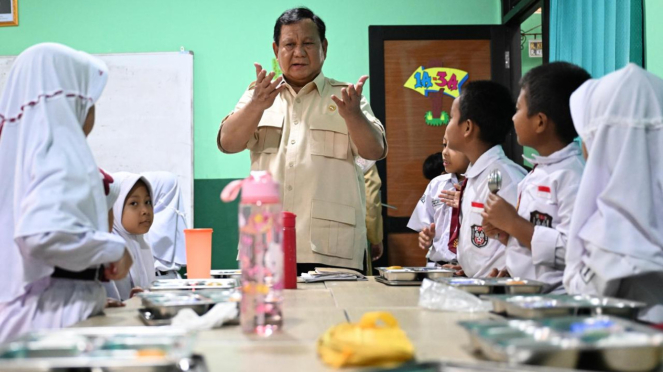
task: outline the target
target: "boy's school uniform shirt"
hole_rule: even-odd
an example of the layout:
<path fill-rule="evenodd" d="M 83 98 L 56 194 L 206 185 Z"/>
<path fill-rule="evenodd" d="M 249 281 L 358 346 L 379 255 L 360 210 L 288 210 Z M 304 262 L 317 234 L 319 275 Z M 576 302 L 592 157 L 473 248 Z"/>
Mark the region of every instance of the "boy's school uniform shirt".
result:
<path fill-rule="evenodd" d="M 480 156 L 475 163 L 470 165 L 466 173 L 466 186 L 463 191 L 461 205 L 459 243 L 457 255 L 459 263 L 468 277 L 486 277 L 494 267 L 501 270 L 505 267 L 505 246 L 493 237 L 487 236 L 482 227 L 483 221 L 481 214 L 484 210 L 485 203 L 490 192 L 487 183 L 488 177 L 492 170 L 497 169 L 502 173 L 502 184 L 498 195 L 514 206 L 517 201 L 517 185 L 524 177 L 526 173 L 525 169 L 508 159 L 500 145 L 496 145 Z"/>
<path fill-rule="evenodd" d="M 546 157 L 535 155 L 531 162 L 535 167 L 518 185 L 518 199 L 517 206 L 519 215 L 532 223 L 535 227 L 530 249 L 526 247 L 513 236 L 509 238 L 506 250 L 506 266 L 511 276 L 540 281 L 547 284 L 546 291 L 563 292 L 562 282 L 565 265 L 566 246 L 573 208 L 583 171 L 585 162 L 580 148 L 577 143 L 573 142 L 564 148 Z"/>
<path fill-rule="evenodd" d="M 454 174 L 443 174 L 431 180 L 415 208 L 408 223 L 407 227 L 411 229 L 419 232 L 434 222 L 436 225 L 436 232 L 432 245 L 426 257 L 432 261 L 436 261 L 451 262 L 456 259 L 456 254 L 450 251 L 448 246 L 450 234 L 450 228 L 452 212 L 452 208 L 444 203 L 439 197 L 442 190 L 455 190 L 454 184 L 459 182 Z"/>

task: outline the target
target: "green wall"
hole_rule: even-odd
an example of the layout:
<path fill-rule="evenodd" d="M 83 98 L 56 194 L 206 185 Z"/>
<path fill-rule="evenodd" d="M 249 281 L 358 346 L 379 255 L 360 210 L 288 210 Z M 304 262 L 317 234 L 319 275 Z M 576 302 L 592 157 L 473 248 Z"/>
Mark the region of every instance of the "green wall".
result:
<path fill-rule="evenodd" d="M 19 0 L 19 27 L 0 27 L 0 55 L 16 55 L 31 45 L 42 42 L 58 42 L 92 53 L 115 53 L 177 51 L 181 46 L 194 52 L 194 175 L 194 219 L 196 227 L 212 227 L 215 232 L 213 238 L 213 268 L 236 268 L 237 220 L 237 203 L 225 204 L 219 201 L 219 192 L 230 180 L 245 177 L 250 169 L 248 152 L 225 156 L 216 148 L 216 136 L 220 120 L 231 111 L 243 92 L 254 77 L 254 61 L 270 69 L 273 56 L 271 45 L 274 21 L 285 9 L 302 5 L 300 1 L 157 0 Z M 359 76 L 369 73 L 368 46 L 368 25 L 420 25 L 497 24 L 501 23 L 500 0 L 339 0 L 331 1 L 311 0 L 304 3 L 326 21 L 329 52 L 324 70 L 326 75 L 342 80 L 355 82 Z"/>
<path fill-rule="evenodd" d="M 645 20 L 645 63 L 647 70 L 652 72 L 663 78 L 663 0 L 644 0 Z"/>

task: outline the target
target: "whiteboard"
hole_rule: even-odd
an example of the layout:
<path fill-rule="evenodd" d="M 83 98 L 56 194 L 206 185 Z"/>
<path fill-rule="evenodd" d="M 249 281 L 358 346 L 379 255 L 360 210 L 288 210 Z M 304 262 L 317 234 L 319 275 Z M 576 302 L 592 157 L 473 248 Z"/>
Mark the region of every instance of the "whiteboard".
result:
<path fill-rule="evenodd" d="M 136 173 L 147 171 L 167 171 L 177 175 L 183 195 L 188 226 L 193 228 L 193 54 L 189 52 L 166 52 L 160 53 L 102 54 L 96 55 L 109 66 L 109 81 L 96 107 L 96 119 L 94 128 L 88 140 L 98 166 L 109 172 L 126 171 Z M 5 84 L 14 56 L 1 56 L 0 61 L 0 93 Z"/>

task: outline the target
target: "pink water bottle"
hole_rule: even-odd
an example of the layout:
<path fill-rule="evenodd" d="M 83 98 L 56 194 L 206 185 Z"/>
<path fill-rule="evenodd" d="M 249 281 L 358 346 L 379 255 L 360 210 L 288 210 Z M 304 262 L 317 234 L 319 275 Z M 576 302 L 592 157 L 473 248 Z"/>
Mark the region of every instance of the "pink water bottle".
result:
<path fill-rule="evenodd" d="M 280 198 L 279 184 L 273 180 L 270 174 L 264 171 L 252 171 L 247 179 L 232 182 L 225 187 L 221 195 L 222 200 L 226 202 L 234 200 L 241 189 L 242 193 L 239 209 L 239 254 L 240 268 L 242 272 L 241 281 L 242 300 L 240 306 L 240 322 L 242 330 L 247 333 L 255 333 L 266 336 L 281 328 L 283 323 L 282 306 L 283 274 L 283 239 L 282 210 Z"/>

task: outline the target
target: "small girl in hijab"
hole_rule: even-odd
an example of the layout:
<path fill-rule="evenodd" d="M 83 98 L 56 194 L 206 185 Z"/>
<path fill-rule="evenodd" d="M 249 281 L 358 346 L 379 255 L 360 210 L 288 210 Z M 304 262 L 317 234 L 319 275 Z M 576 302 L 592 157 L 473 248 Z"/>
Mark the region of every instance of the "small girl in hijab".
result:
<path fill-rule="evenodd" d="M 106 302 L 105 292 L 99 280 L 119 280 L 126 276 L 133 262 L 122 238 L 108 233 L 108 216 L 99 172 L 85 138 L 94 125 L 94 104 L 99 98 L 107 81 L 108 71 L 103 62 L 89 55 L 59 44 L 45 43 L 29 48 L 18 56 L 9 74 L 0 101 L 0 223 L 0 281 L 4 289 L 0 292 L 0 343 L 32 330 L 66 327 L 101 312 Z"/>
<path fill-rule="evenodd" d="M 187 229 L 183 197 L 176 174 L 163 171 L 143 172 L 142 174 L 152 186 L 153 192 L 154 221 L 147 235 L 147 239 L 152 249 L 154 256 L 154 270 L 159 279 L 179 279 L 179 269 L 186 264 L 186 252 L 184 236 L 184 229 Z"/>
<path fill-rule="evenodd" d="M 640 320 L 663 324 L 663 292 L 660 287 L 663 280 L 663 80 L 632 63 L 625 67 L 602 78 L 587 81 L 571 96 L 570 106 L 574 124 L 583 141 L 587 162 L 577 195 L 571 222 L 566 257 L 567 265 L 564 274 L 564 286 L 569 294 L 595 294 L 645 302 L 647 306 L 640 314 Z"/>
<path fill-rule="evenodd" d="M 113 233 L 125 240 L 134 262 L 128 277 L 105 285 L 108 297 L 123 301 L 129 299 L 136 293 L 141 292 L 144 288 L 148 288 L 155 278 L 154 269 L 154 260 L 152 250 L 145 237 L 153 223 L 154 215 L 152 200 L 153 193 L 149 181 L 143 176 L 126 172 L 118 172 L 111 175 L 112 179 L 119 185 L 119 194 L 113 206 Z"/>

